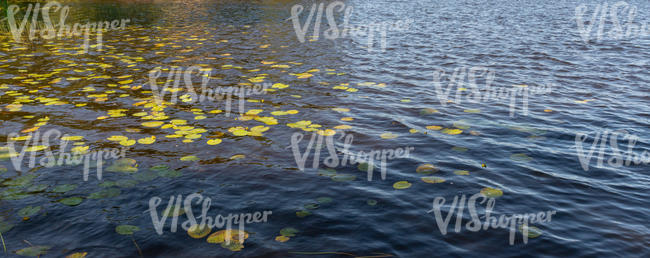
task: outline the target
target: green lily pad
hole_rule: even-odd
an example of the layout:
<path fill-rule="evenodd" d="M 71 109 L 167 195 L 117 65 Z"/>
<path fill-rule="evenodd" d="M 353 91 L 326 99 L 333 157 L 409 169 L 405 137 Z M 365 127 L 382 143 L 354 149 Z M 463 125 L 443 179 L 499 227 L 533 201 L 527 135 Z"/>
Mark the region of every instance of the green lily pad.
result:
<path fill-rule="evenodd" d="M 163 177 L 170 178 L 174 178 L 182 176 L 182 172 L 177 170 L 169 169 L 165 169 L 167 170 L 162 170 L 158 171 L 158 176 Z"/>
<path fill-rule="evenodd" d="M 280 235 L 287 237 L 292 237 L 296 235 L 296 234 L 300 231 L 292 227 L 287 227 L 280 230 Z"/>
<path fill-rule="evenodd" d="M 185 214 L 185 211 L 183 207 L 178 207 L 178 210 L 177 212 L 176 209 L 177 207 L 174 205 L 169 208 L 164 210 L 163 215 L 163 216 L 174 217 L 176 217 Z"/>
<path fill-rule="evenodd" d="M 117 160 L 110 166 L 106 169 L 107 172 L 111 172 L 130 173 L 134 173 L 138 171 L 137 164 L 136 160 L 128 158 L 123 158 Z"/>
<path fill-rule="evenodd" d="M 25 186 L 29 184 L 35 177 L 36 179 L 36 175 L 30 174 L 28 175 L 26 175 L 14 178 L 4 183 L 3 184 L 3 185 L 8 186 Z"/>
<path fill-rule="evenodd" d="M 453 126 L 459 129 L 463 129 L 463 130 L 467 129 L 471 128 L 470 127 L 469 123 L 465 120 L 460 120 L 453 123 Z"/>
<path fill-rule="evenodd" d="M 116 182 L 116 186 L 126 188 L 135 187 L 138 183 L 138 181 L 131 179 L 125 179 L 123 180 L 119 180 Z"/>
<path fill-rule="evenodd" d="M 312 210 L 317 209 L 319 208 L 319 204 L 315 203 L 309 203 L 311 204 L 306 204 L 305 203 L 304 208 Z"/>
<path fill-rule="evenodd" d="M 0 194 L 0 199 L 7 200 L 19 200 L 33 195 L 34 194 L 24 193 L 22 189 L 18 188 L 11 188 L 6 190 Z"/>
<path fill-rule="evenodd" d="M 140 230 L 140 228 L 136 226 L 130 225 L 120 225 L 116 227 L 115 230 L 118 234 L 125 235 L 131 235 L 135 232 Z"/>
<path fill-rule="evenodd" d="M 479 192 L 483 195 L 489 198 L 494 198 L 499 197 L 503 195 L 503 191 L 499 189 L 495 188 L 485 187 L 487 188 L 484 188 Z"/>
<path fill-rule="evenodd" d="M 319 169 L 318 172 L 319 172 L 319 176 L 323 176 L 330 177 L 337 175 L 336 170 L 332 169 Z"/>
<path fill-rule="evenodd" d="M 369 164 L 367 163 L 359 163 L 357 167 L 357 169 L 363 172 L 367 172 L 369 168 Z"/>
<path fill-rule="evenodd" d="M 65 185 L 60 185 L 55 187 L 53 190 L 53 192 L 58 193 L 64 193 L 70 191 L 71 191 L 77 188 L 77 185 L 73 184 L 63 184 Z"/>
<path fill-rule="evenodd" d="M 455 173 L 453 174 L 460 175 L 469 175 L 469 171 L 467 170 L 457 170 L 453 172 Z"/>
<path fill-rule="evenodd" d="M 338 174 L 336 175 L 331 177 L 332 180 L 337 182 L 352 181 L 356 179 L 356 176 L 351 174 Z"/>
<path fill-rule="evenodd" d="M 23 217 L 30 217 L 38 213 L 41 209 L 40 205 L 35 207 L 29 206 L 26 207 L 18 211 L 18 216 Z"/>
<path fill-rule="evenodd" d="M 10 231 L 14 226 L 14 224 L 10 224 L 12 223 L 5 221 L 1 221 L 0 219 L 0 233 L 4 233 Z"/>
<path fill-rule="evenodd" d="M 110 187 L 116 186 L 116 182 L 112 181 L 105 181 L 98 185 L 101 187 L 107 188 Z"/>
<path fill-rule="evenodd" d="M 88 196 L 88 199 L 98 199 L 111 198 L 119 196 L 121 194 L 121 190 L 117 188 L 109 188 L 93 193 Z"/>
<path fill-rule="evenodd" d="M 79 205 L 83 200 L 81 197 L 72 197 L 68 198 L 65 198 L 58 201 L 60 203 L 65 204 L 63 205 L 74 206 Z"/>
<path fill-rule="evenodd" d="M 48 246 L 32 246 L 16 251 L 16 254 L 23 256 L 27 256 L 38 257 L 43 255 L 51 248 Z"/>
<path fill-rule="evenodd" d="M 318 202 L 322 204 L 328 203 L 332 202 L 332 198 L 328 197 L 321 197 L 316 199 L 317 201 Z"/>
<path fill-rule="evenodd" d="M 232 240 L 228 242 L 223 242 L 219 245 L 222 245 L 220 246 L 227 249 L 231 251 L 239 251 L 243 249 L 244 247 L 244 245 L 238 241 L 234 240 Z"/>
<path fill-rule="evenodd" d="M 28 188 L 27 191 L 28 192 L 33 193 L 37 192 L 41 192 L 45 190 L 48 186 L 44 184 L 40 184 L 38 185 L 34 185 Z"/>
<path fill-rule="evenodd" d="M 410 188 L 412 184 L 407 181 L 399 181 L 393 184 L 393 188 L 398 189 L 405 189 Z"/>
<path fill-rule="evenodd" d="M 169 166 L 168 166 L 164 164 L 160 164 L 162 165 L 158 165 L 150 167 L 149 170 L 156 171 L 165 170 L 169 169 Z"/>
<path fill-rule="evenodd" d="M 543 234 L 543 231 L 540 229 L 534 226 L 526 226 L 528 231 L 528 238 L 534 238 L 538 237 Z M 524 227 L 523 223 L 522 225 L 519 225 L 519 231 L 523 233 Z"/>
<path fill-rule="evenodd" d="M 312 212 L 305 210 L 301 210 L 297 212 L 296 211 L 296 215 L 301 218 L 305 217 L 312 214 L 310 213 Z"/>
<path fill-rule="evenodd" d="M 373 199 L 369 199 L 368 201 L 367 199 L 367 204 L 371 206 L 375 206 L 377 203 L 377 201 Z"/>
<path fill-rule="evenodd" d="M 140 172 L 133 175 L 133 177 L 134 179 L 142 182 L 146 182 L 151 181 L 158 177 L 157 173 L 150 171 L 146 171 L 144 172 Z"/>
<path fill-rule="evenodd" d="M 463 147 L 454 146 L 453 148 L 452 146 L 452 149 L 453 151 L 464 152 L 468 151 L 468 149 Z"/>
<path fill-rule="evenodd" d="M 513 154 L 509 157 L 514 161 L 519 162 L 529 162 L 533 160 L 533 158 L 528 156 L 527 155 L 522 153 L 523 154 Z"/>

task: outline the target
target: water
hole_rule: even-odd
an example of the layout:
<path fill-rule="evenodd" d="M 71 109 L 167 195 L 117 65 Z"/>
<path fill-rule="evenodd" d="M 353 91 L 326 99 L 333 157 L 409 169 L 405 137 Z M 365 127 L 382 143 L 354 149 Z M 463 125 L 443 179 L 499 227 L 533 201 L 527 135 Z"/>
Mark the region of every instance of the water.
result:
<path fill-rule="evenodd" d="M 86 251 L 90 257 L 140 256 L 159 256 L 332 257 L 393 255 L 398 257 L 459 256 L 609 256 L 642 257 L 650 254 L 647 163 L 597 167 L 598 150 L 585 171 L 576 147 L 576 134 L 589 135 L 582 148 L 588 153 L 597 132 L 624 130 L 640 139 L 632 146 L 620 134 L 617 147 L 626 157 L 628 148 L 639 154 L 649 150 L 648 36 L 596 40 L 596 28 L 586 44 L 576 26 L 576 7 L 587 3 L 586 21 L 600 2 L 552 1 L 355 1 L 344 2 L 353 8 L 350 25 L 413 19 L 407 31 L 387 31 L 385 52 L 377 39 L 369 52 L 366 36 L 359 35 L 336 39 L 312 38 L 313 22 L 301 44 L 289 17 L 294 3 L 305 7 L 299 24 L 304 24 L 312 2 L 278 1 L 162 1 L 65 3 L 71 7 L 66 23 L 131 19 L 126 28 L 103 32 L 103 51 L 91 47 L 88 53 L 79 53 L 84 37 L 39 39 L 16 45 L 6 32 L 0 49 L 1 119 L 0 141 L 7 141 L 10 134 L 37 126 L 41 134 L 50 129 L 81 137 L 89 151 L 122 146 L 106 139 L 119 134 L 135 140 L 155 135 L 155 144 L 133 144 L 125 155 L 137 162 L 137 174 L 105 171 L 100 181 L 91 167 L 88 181 L 83 180 L 83 166 L 34 167 L 16 171 L 10 159 L 3 159 L 1 212 L 4 223 L 14 227 L 1 231 L 9 257 L 30 244 L 49 246 L 46 258 Z M 159 214 L 171 196 L 198 193 L 213 200 L 209 215 L 272 211 L 266 223 L 245 224 L 250 236 L 236 253 L 204 239 L 192 239 L 181 229 L 172 234 L 169 218 L 162 235 L 156 233 L 148 210 L 151 197 L 162 198 Z M 172 66 L 212 68 L 208 87 L 237 86 L 265 73 L 262 83 L 287 84 L 261 95 L 246 96 L 245 111 L 261 109 L 260 117 L 275 117 L 277 122 L 240 117 L 235 96 L 230 116 L 208 112 L 217 109 L 225 110 L 225 101 L 181 102 L 154 109 L 148 71 Z M 299 152 L 304 152 L 312 133 L 286 125 L 303 120 L 321 125 L 316 131 L 349 124 L 350 129 L 338 129 L 333 138 L 338 149 L 344 148 L 342 133 L 354 135 L 350 152 L 414 147 L 407 158 L 388 159 L 384 181 L 377 167 L 371 181 L 355 165 L 335 166 L 336 173 L 355 175 L 355 180 L 333 180 L 312 167 L 313 152 L 301 172 L 290 146 L 293 133 L 304 133 Z M 524 243 L 520 231 L 510 246 L 508 229 L 467 230 L 465 224 L 472 219 L 465 206 L 460 233 L 455 231 L 456 215 L 451 220 L 446 236 L 441 233 L 431 206 L 435 197 L 447 198 L 442 215 L 446 215 L 453 196 L 474 195 L 486 187 L 502 189 L 503 195 L 497 198 L 492 216 L 555 211 L 550 222 L 534 224 L 543 234 Z M 487 99 L 476 104 L 457 96 L 453 86 L 447 104 L 436 90 L 433 72 L 443 70 L 442 91 L 455 71 L 467 70 L 483 66 L 495 72 L 491 87 L 554 85 L 549 93 L 529 95 L 526 114 L 519 95 L 512 116 L 510 99 Z M 183 119 L 194 129 L 206 129 L 193 143 L 164 136 L 174 134 L 174 128 L 144 127 L 141 122 L 162 121 L 169 124 L 172 119 Z M 426 163 L 434 164 L 440 171 L 430 175 L 445 179 L 443 183 L 425 184 L 415 168 Z M 268 126 L 261 136 L 236 136 L 233 127 Z M 627 1 L 638 8 L 635 22 L 647 22 L 649 4 L 644 1 Z M 171 168 L 150 181 L 138 177 L 157 165 Z M 300 231 L 285 242 L 274 241 L 282 228 L 293 227 Z M 118 225 L 136 225 L 140 229 L 131 236 L 115 233 Z M 120 189 L 119 195 L 93 199 L 90 194 L 106 189 Z M 42 208 L 24 221 L 18 211 L 29 206 Z M 69 207 L 57 201 L 70 197 L 83 197 L 81 204 Z M 314 209 L 304 208 L 323 196 L 333 200 Z M 57 194 L 54 187 L 69 183 L 79 187 Z M 412 183 L 408 189 L 395 189 L 392 185 L 400 180 Z M 270 115 L 271 111 L 297 110 L 298 114 Z M 202 77 L 196 74 L 191 78 L 198 92 Z M 110 117 L 109 110 L 123 109 L 124 116 Z M 323 159 L 329 156 L 325 149 L 321 154 L 320 169 L 327 169 Z M 607 160 L 616 146 L 605 144 Z M 15 180 L 22 176 L 36 176 L 23 184 Z M 485 87 L 485 77 L 477 76 L 478 87 Z M 379 136 L 388 132 L 398 136 L 390 140 Z M 199 161 L 180 161 L 185 156 L 196 156 Z M 463 94 L 473 91 L 472 85 L 465 83 Z M 222 139 L 219 145 L 207 145 L 210 139 Z M 485 216 L 484 204 L 478 206 L 479 216 Z M 307 217 L 296 216 L 299 211 L 312 212 Z M 324 16 L 320 32 L 329 27 Z M 340 25 L 343 12 L 335 12 Z M 314 76 L 298 78 L 307 71 Z M 158 81 L 167 78 L 167 69 Z"/>

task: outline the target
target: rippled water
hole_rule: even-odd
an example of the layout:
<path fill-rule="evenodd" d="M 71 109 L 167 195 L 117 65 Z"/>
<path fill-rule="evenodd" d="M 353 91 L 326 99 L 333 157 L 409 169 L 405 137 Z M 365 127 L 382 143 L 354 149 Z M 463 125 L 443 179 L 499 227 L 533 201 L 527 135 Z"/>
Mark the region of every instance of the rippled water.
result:
<path fill-rule="evenodd" d="M 125 29 L 103 32 L 103 50 L 80 53 L 83 38 L 38 39 L 17 45 L 8 33 L 3 34 L 0 53 L 0 93 L 1 141 L 9 141 L 9 135 L 36 127 L 41 134 L 50 129 L 83 138 L 78 146 L 89 146 L 89 151 L 122 146 L 110 137 L 120 135 L 136 140 L 156 135 L 155 144 L 133 143 L 125 156 L 137 162 L 138 173 L 105 172 L 100 181 L 91 167 L 88 181 L 83 181 L 83 166 L 40 167 L 17 171 L 8 157 L 0 161 L 7 171 L 1 173 L 1 231 L 8 255 L 31 245 L 50 246 L 46 258 L 87 251 L 89 257 L 140 256 L 178 257 L 300 257 L 395 256 L 399 257 L 460 256 L 649 256 L 650 250 L 648 164 L 597 167 L 594 157 L 585 171 L 576 148 L 576 135 L 589 135 L 583 146 L 588 152 L 597 132 L 624 130 L 639 139 L 633 146 L 620 136 L 618 148 L 625 154 L 649 151 L 648 63 L 649 37 L 611 39 L 583 41 L 576 24 L 575 7 L 587 3 L 586 21 L 600 2 L 550 1 L 352 1 L 344 2 L 353 8 L 350 25 L 413 19 L 407 31 L 388 31 L 384 52 L 378 40 L 369 51 L 366 36 L 356 35 L 332 40 L 312 37 L 312 23 L 303 44 L 298 40 L 291 19 L 291 6 L 301 3 L 305 8 L 300 21 L 304 24 L 312 2 L 280 1 L 135 1 L 70 3 L 69 23 L 131 19 Z M 160 196 L 164 208 L 171 196 L 198 193 L 213 200 L 209 215 L 272 211 L 266 223 L 245 224 L 249 237 L 241 250 L 235 252 L 187 235 L 182 229 L 170 233 L 169 219 L 162 235 L 156 234 L 149 211 L 149 199 Z M 156 107 L 148 81 L 152 68 L 211 68 L 209 87 L 262 83 L 278 84 L 265 94 L 245 97 L 245 117 L 239 114 L 235 96 L 231 114 L 209 112 L 216 109 L 225 110 L 225 101 L 181 102 Z M 435 197 L 447 198 L 443 216 L 449 211 L 449 202 L 456 196 L 476 194 L 486 187 L 500 189 L 504 194 L 496 199 L 493 216 L 556 211 L 549 223 L 534 224 L 543 234 L 524 243 L 520 231 L 510 246 L 508 229 L 466 230 L 471 215 L 465 209 L 460 232 L 454 231 L 456 216 L 452 218 L 446 235 L 442 234 L 431 209 Z M 413 147 L 408 158 L 389 159 L 384 180 L 377 166 L 371 180 L 355 165 L 335 166 L 337 177 L 325 176 L 327 150 L 321 153 L 319 169 L 312 168 L 312 155 L 301 172 L 291 147 L 293 133 L 303 133 L 299 151 L 303 153 L 312 134 L 291 124 L 308 120 L 322 133 L 337 131 L 333 138 L 342 158 L 343 134 L 354 136 L 349 152 Z M 490 87 L 554 85 L 550 94 L 529 94 L 527 115 L 520 97 L 512 116 L 510 99 L 492 99 L 476 103 L 456 98 L 456 88 L 451 88 L 450 102 L 440 101 L 434 80 L 436 71 L 444 71 L 443 90 L 454 70 L 486 67 L 495 74 Z M 174 134 L 173 119 L 184 120 L 200 135 L 195 139 L 165 137 Z M 415 168 L 428 163 L 440 169 L 432 175 L 446 180 L 442 183 L 426 184 Z M 627 1 L 638 8 L 635 22 L 647 21 L 649 6 L 647 1 Z M 260 136 L 238 136 L 237 127 L 268 126 Z M 135 225 L 141 229 L 131 236 L 115 233 L 118 225 Z M 300 231 L 284 243 L 274 240 L 288 226 Z M 117 196 L 94 199 L 91 194 L 106 189 L 120 189 Z M 166 174 L 146 181 L 140 176 L 164 165 Z M 80 205 L 66 206 L 58 201 L 70 197 L 83 197 Z M 42 208 L 24 219 L 19 210 L 29 206 Z M 55 187 L 70 183 L 79 187 L 59 194 Z M 143 127 L 146 121 L 161 121 L 170 126 Z M 412 183 L 408 189 L 394 189 L 398 180 Z M 196 74 L 191 80 L 198 91 L 202 78 Z M 297 109 L 297 114 L 270 113 Z M 186 156 L 197 156 L 197 161 L 181 161 Z M 163 70 L 159 82 L 166 80 L 168 70 Z M 485 86 L 485 77 L 478 77 L 478 86 Z M 320 31 L 329 28 L 324 16 Z M 335 12 L 340 24 L 343 12 Z M 221 138 L 219 145 L 206 143 Z M 605 146 L 609 153 L 617 147 Z"/>

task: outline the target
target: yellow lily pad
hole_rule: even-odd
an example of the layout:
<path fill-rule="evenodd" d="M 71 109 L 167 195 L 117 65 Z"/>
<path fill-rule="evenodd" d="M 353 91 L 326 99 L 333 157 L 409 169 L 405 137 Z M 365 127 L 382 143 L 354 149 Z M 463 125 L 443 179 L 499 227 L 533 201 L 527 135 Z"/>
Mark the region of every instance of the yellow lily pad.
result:
<path fill-rule="evenodd" d="M 393 188 L 398 189 L 405 189 L 410 188 L 412 184 L 407 181 L 399 181 L 393 184 Z"/>
<path fill-rule="evenodd" d="M 487 187 L 485 188 L 484 188 L 479 192 L 483 195 L 489 198 L 493 198 L 502 196 L 503 195 L 503 191 L 499 189 Z"/>
<path fill-rule="evenodd" d="M 422 177 L 421 180 L 427 183 L 433 184 L 438 183 L 442 183 L 446 181 L 445 179 L 438 177 L 429 176 L 427 177 Z"/>

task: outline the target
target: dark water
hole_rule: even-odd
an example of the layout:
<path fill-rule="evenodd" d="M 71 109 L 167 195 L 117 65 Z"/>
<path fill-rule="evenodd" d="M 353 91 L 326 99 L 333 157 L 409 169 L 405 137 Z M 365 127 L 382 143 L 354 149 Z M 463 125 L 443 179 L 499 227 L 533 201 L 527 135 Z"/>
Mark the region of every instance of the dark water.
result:
<path fill-rule="evenodd" d="M 1 122 L 0 141 L 9 140 L 7 135 L 38 126 L 41 133 L 51 129 L 80 137 L 89 150 L 121 147 L 108 137 L 120 134 L 134 140 L 156 135 L 155 144 L 132 144 L 125 156 L 137 162 L 137 174 L 105 172 L 99 181 L 91 167 L 88 182 L 82 179 L 83 166 L 38 167 L 17 172 L 8 157 L 0 161 L 7 171 L 1 173 L 2 234 L 8 255 L 31 245 L 50 246 L 45 257 L 58 257 L 85 251 L 89 257 L 121 257 L 142 255 L 148 257 L 311 257 L 385 256 L 410 257 L 451 256 L 455 257 L 492 256 L 648 257 L 650 251 L 648 163 L 598 167 L 594 157 L 587 171 L 581 166 L 575 135 L 589 135 L 583 146 L 588 151 L 597 132 L 624 130 L 639 139 L 633 146 L 620 136 L 618 149 L 627 157 L 628 149 L 639 154 L 649 150 L 649 36 L 595 40 L 596 28 L 587 43 L 580 37 L 574 10 L 584 2 L 566 1 L 345 1 L 354 8 L 350 25 L 413 19 L 408 30 L 387 32 L 385 52 L 376 40 L 373 50 L 367 50 L 367 37 L 358 35 L 332 40 L 322 37 L 312 41 L 313 23 L 308 30 L 305 43 L 300 42 L 289 17 L 292 5 L 301 3 L 306 7 L 300 20 L 303 25 L 312 2 L 276 1 L 165 1 L 126 3 L 97 2 L 71 3 L 68 23 L 122 19 L 131 19 L 125 29 L 104 32 L 103 50 L 79 54 L 82 37 L 15 43 L 6 32 L 0 44 Z M 275 117 L 277 124 L 240 117 L 236 108 L 230 116 L 208 112 L 224 108 L 224 101 L 182 102 L 156 109 L 148 83 L 150 69 L 175 66 L 212 68 L 209 86 L 236 86 L 263 75 L 263 82 L 290 86 L 247 98 L 245 110 L 261 109 L 260 117 Z M 266 223 L 245 224 L 250 235 L 239 252 L 189 237 L 182 229 L 172 234 L 169 219 L 162 235 L 156 234 L 149 211 L 149 199 L 160 196 L 164 208 L 171 196 L 198 193 L 213 200 L 209 215 L 272 211 Z M 336 173 L 355 175 L 355 180 L 334 180 L 311 167 L 313 154 L 307 160 L 307 169 L 300 171 L 290 147 L 293 133 L 303 133 L 302 153 L 312 133 L 286 125 L 302 120 L 321 125 L 323 130 L 346 124 L 352 128 L 335 130 L 336 147 L 343 148 L 342 134 L 353 134 L 352 152 L 413 147 L 408 158 L 388 160 L 385 180 L 376 168 L 371 181 L 355 165 L 335 166 Z M 431 211 L 433 198 L 446 197 L 445 215 L 454 196 L 474 195 L 486 187 L 502 189 L 503 195 L 497 198 L 493 216 L 556 211 L 550 222 L 535 224 L 543 234 L 524 243 L 518 231 L 513 245 L 508 244 L 509 230 L 492 228 L 472 233 L 464 227 L 471 219 L 465 208 L 460 233 L 454 230 L 456 215 L 443 236 Z M 509 99 L 441 104 L 433 79 L 437 69 L 452 74 L 456 68 L 482 67 L 494 72 L 492 87 L 555 85 L 550 93 L 529 95 L 527 115 L 523 113 L 521 98 L 517 99 L 516 112 L 511 117 Z M 180 118 L 196 129 L 205 129 L 197 139 L 167 138 L 175 129 L 141 126 L 142 121 L 169 122 Z M 425 184 L 415 168 L 426 163 L 434 164 L 443 183 Z M 236 136 L 229 128 L 254 126 L 270 127 L 260 136 Z M 637 7 L 636 23 L 647 22 L 650 6 L 647 1 L 627 1 Z M 170 174 L 145 181 L 139 176 L 156 166 L 168 166 Z M 300 231 L 284 243 L 274 240 L 286 226 Z M 91 194 L 106 189 L 119 189 L 120 195 L 97 199 L 89 198 Z M 115 233 L 118 225 L 135 225 L 141 229 L 131 236 Z M 18 211 L 29 206 L 42 208 L 25 221 Z M 70 197 L 83 197 L 80 205 L 68 206 L 57 201 Z M 55 187 L 69 183 L 79 187 L 64 193 L 55 193 Z M 333 199 L 315 209 L 303 208 L 323 197 Z M 598 2 L 588 2 L 584 20 L 589 20 Z M 394 182 L 410 181 L 410 189 L 394 189 Z M 297 110 L 298 114 L 270 115 L 271 111 Z M 198 156 L 198 161 L 180 161 L 181 156 Z M 126 116 L 111 117 L 109 110 L 119 110 Z M 345 83 L 357 91 L 332 88 Z M 392 139 L 379 137 L 387 131 L 398 136 Z M 210 139 L 223 139 L 219 145 L 205 144 Z M 314 75 L 305 79 L 294 75 L 308 72 Z M 309 210 L 309 216 L 299 217 L 295 212 Z M 329 27 L 324 16 L 320 31 Z M 202 79 L 192 78 L 197 89 Z M 617 148 L 605 145 L 607 154 Z M 139 112 L 155 117 L 148 121 Z M 329 156 L 324 149 L 321 161 Z"/>

